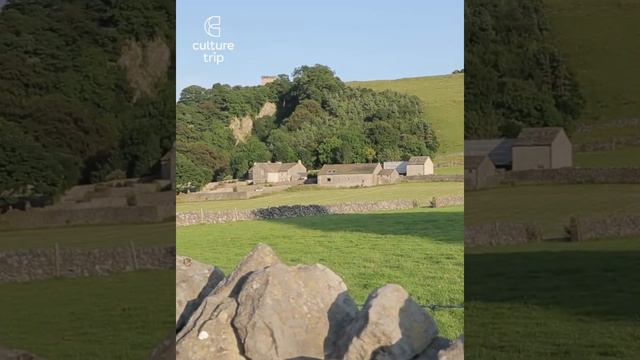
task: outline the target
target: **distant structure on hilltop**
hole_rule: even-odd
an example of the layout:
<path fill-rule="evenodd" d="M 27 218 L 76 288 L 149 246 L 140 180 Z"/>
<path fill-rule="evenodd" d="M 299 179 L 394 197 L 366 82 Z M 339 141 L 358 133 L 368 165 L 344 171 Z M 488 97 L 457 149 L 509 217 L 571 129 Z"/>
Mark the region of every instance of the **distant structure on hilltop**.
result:
<path fill-rule="evenodd" d="M 278 78 L 275 76 L 262 76 L 261 79 L 261 85 L 265 85 L 272 82 L 276 80 Z"/>

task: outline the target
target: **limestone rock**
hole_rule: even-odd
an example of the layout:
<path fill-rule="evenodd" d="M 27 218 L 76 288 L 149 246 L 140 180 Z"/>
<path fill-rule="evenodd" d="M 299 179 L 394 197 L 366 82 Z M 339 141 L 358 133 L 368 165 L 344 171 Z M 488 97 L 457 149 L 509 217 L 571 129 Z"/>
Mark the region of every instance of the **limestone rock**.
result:
<path fill-rule="evenodd" d="M 363 308 L 358 314 L 357 318 L 345 329 L 330 357 L 332 359 L 357 360 L 365 359 L 380 360 L 409 360 L 424 351 L 437 334 L 437 327 L 434 321 L 423 308 L 414 302 L 403 288 L 397 285 L 391 284 L 378 289 L 370 294 Z"/>
<path fill-rule="evenodd" d="M 276 112 L 277 108 L 275 103 L 271 102 L 266 102 L 262 107 L 260 110 L 258 116 L 257 114 L 257 119 L 258 119 L 265 116 L 272 116 L 276 114 Z"/>
<path fill-rule="evenodd" d="M 338 331 L 351 322 L 356 315 L 357 307 L 348 294 L 346 286 L 340 277 L 327 268 L 321 265 L 306 266 L 302 265 L 291 267 L 282 264 L 278 264 L 255 273 L 249 277 L 238 297 L 238 309 L 234 324 L 240 339 L 244 346 L 245 355 L 252 360 L 258 360 L 302 358 L 324 359 L 326 350 L 332 347 Z"/>
<path fill-rule="evenodd" d="M 453 342 L 450 346 L 445 349 L 439 351 L 437 359 L 440 360 L 464 360 L 464 337 L 462 336 Z"/>
<path fill-rule="evenodd" d="M 452 342 L 451 340 L 441 337 L 436 337 L 422 353 L 417 357 L 413 360 L 438 360 L 438 353 L 442 350 L 446 349 L 451 346 Z"/>
<path fill-rule="evenodd" d="M 192 315 L 189 321 L 177 335 L 177 359 L 197 360 L 202 359 L 234 360 L 243 359 L 235 330 L 232 323 L 237 307 L 236 297 L 249 275 L 272 265 L 279 264 L 279 260 L 271 248 L 263 244 L 259 244 L 246 256 L 231 275 L 221 282 L 217 286 Z"/>
<path fill-rule="evenodd" d="M 222 271 L 215 267 L 198 262 L 187 257 L 180 256 L 176 256 L 176 328 L 181 329 L 188 320 L 192 313 L 213 290 L 219 282 L 224 279 L 224 275 Z"/>

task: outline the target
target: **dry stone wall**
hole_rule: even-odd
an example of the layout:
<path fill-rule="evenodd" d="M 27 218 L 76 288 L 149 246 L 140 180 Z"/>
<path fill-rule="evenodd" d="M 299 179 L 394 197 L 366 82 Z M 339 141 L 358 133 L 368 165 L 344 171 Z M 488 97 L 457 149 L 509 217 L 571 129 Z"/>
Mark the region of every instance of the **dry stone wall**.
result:
<path fill-rule="evenodd" d="M 459 174 L 443 175 L 439 175 L 422 175 L 406 176 L 402 179 L 405 181 L 435 182 L 464 182 L 464 175 Z"/>
<path fill-rule="evenodd" d="M 640 168 L 611 168 L 607 169 L 603 168 L 598 169 L 584 168 L 564 168 L 560 169 L 546 169 L 536 170 L 508 171 L 498 176 L 498 181 L 502 183 L 511 184 L 610 184 L 640 184 Z"/>
<path fill-rule="evenodd" d="M 96 249 L 61 249 L 56 247 L 44 249 L 34 249 L 7 251 L 0 252 L 0 282 L 22 282 L 45 279 L 55 277 L 75 277 L 108 275 L 113 273 L 146 269 L 173 269 L 175 265 L 175 246 L 157 247 L 136 247 L 132 245 L 127 247 Z"/>
<path fill-rule="evenodd" d="M 465 225 L 464 232 L 465 246 L 490 246 L 508 244 L 516 244 L 538 242 L 542 241 L 543 237 L 543 232 L 541 226 L 534 224 L 526 224 L 506 223 L 497 223 L 477 225 Z"/>
<path fill-rule="evenodd" d="M 234 272 L 220 282 L 190 315 L 185 325 L 177 328 L 175 358 L 182 360 L 213 359 L 220 360 L 270 359 L 347 360 L 353 359 L 436 360 L 464 360 L 463 339 L 454 342 L 439 337 L 437 324 L 427 311 L 412 299 L 406 290 L 399 285 L 389 284 L 373 291 L 361 309 L 353 301 L 343 280 L 330 269 L 320 264 L 288 266 L 282 263 L 270 247 L 261 243 L 243 259 Z M 194 286 L 203 283 L 194 278 Z M 177 272 L 185 270 L 178 266 Z"/>
<path fill-rule="evenodd" d="M 571 219 L 570 227 L 571 237 L 571 241 L 583 241 L 599 239 L 614 238 L 636 236 L 640 236 L 640 215 L 622 215 L 620 216 L 596 217 L 595 216 L 585 217 L 575 217 Z"/>
<path fill-rule="evenodd" d="M 356 202 L 331 205 L 294 205 L 255 209 L 237 210 L 219 211 L 215 212 L 203 210 L 199 211 L 181 212 L 176 214 L 176 222 L 177 226 L 185 226 L 201 224 L 217 224 L 238 221 L 272 219 L 337 214 L 364 213 L 376 211 L 409 209 L 420 206 L 419 202 L 415 200 L 389 200 L 391 201 L 367 202 Z"/>

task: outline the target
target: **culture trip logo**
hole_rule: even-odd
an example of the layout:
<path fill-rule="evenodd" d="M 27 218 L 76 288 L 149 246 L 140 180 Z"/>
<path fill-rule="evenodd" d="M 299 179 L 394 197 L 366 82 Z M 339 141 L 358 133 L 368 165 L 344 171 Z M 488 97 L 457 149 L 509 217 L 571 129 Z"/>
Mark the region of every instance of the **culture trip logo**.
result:
<path fill-rule="evenodd" d="M 209 36 L 219 38 L 221 35 L 221 17 L 219 16 L 212 16 L 208 18 L 205 21 L 204 25 L 205 31 Z"/>
<path fill-rule="evenodd" d="M 213 41 L 207 40 L 209 41 L 193 42 L 192 47 L 193 51 L 200 52 L 202 53 L 202 58 L 204 63 L 208 63 L 218 65 L 222 64 L 225 60 L 225 53 L 235 51 L 235 42 L 227 42 Z M 221 16 L 217 15 L 206 17 L 204 24 L 204 31 L 207 36 L 214 38 L 222 38 L 222 31 Z"/>

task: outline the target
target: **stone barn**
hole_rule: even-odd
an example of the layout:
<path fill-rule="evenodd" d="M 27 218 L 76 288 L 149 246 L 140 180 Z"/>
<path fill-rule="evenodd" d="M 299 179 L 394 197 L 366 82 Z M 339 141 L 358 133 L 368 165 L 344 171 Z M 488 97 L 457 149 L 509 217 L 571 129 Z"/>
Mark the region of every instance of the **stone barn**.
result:
<path fill-rule="evenodd" d="M 345 187 L 366 186 L 374 186 L 378 184 L 379 178 L 379 174 L 382 170 L 382 166 L 378 163 L 373 163 L 371 164 L 342 164 L 324 165 L 318 172 L 318 185 L 323 186 Z"/>
<path fill-rule="evenodd" d="M 544 127 L 540 128 L 523 128 L 517 139 L 513 142 L 512 152 L 513 170 L 552 169 L 568 167 L 572 167 L 572 145 L 564 130 L 560 127 Z"/>
<path fill-rule="evenodd" d="M 300 160 L 295 163 L 269 162 L 263 163 L 254 163 L 254 166 L 249 171 L 249 180 L 252 180 L 256 183 L 272 183 L 289 182 L 306 179 L 307 175 L 307 170 Z"/>
<path fill-rule="evenodd" d="M 388 169 L 395 170 L 401 175 L 406 175 L 407 173 L 407 161 L 387 161 L 383 163 L 383 169 Z"/>
<path fill-rule="evenodd" d="M 407 170 L 406 175 L 409 176 L 430 175 L 434 175 L 434 164 L 429 156 L 412 156 L 407 163 Z"/>
<path fill-rule="evenodd" d="M 477 155 L 469 155 L 464 157 L 464 182 L 465 190 L 472 190 L 485 187 L 489 182 L 489 178 L 495 174 L 496 170 L 492 161 L 487 156 Z"/>
<path fill-rule="evenodd" d="M 378 177 L 379 177 L 378 182 L 380 184 L 392 184 L 397 182 L 400 178 L 400 176 L 397 170 L 393 169 L 383 169 L 379 172 Z"/>

